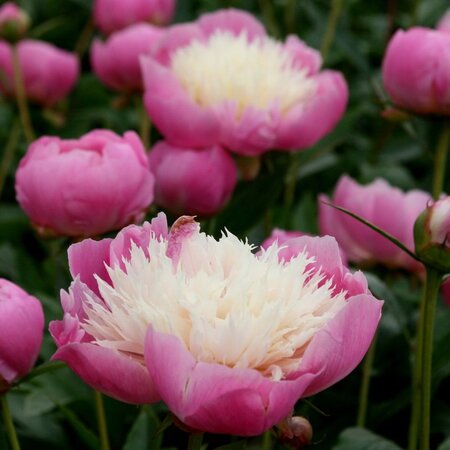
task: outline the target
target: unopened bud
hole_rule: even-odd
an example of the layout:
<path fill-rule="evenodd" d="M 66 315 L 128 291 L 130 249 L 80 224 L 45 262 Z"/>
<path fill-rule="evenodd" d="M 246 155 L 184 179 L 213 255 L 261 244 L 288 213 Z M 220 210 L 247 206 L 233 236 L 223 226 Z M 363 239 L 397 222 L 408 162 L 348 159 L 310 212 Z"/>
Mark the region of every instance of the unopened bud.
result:
<path fill-rule="evenodd" d="M 30 23 L 30 18 L 26 12 L 11 2 L 6 3 L 0 7 L 0 38 L 4 39 L 11 43 L 14 43 L 23 38 L 27 33 Z"/>
<path fill-rule="evenodd" d="M 310 423 L 306 418 L 299 416 L 294 416 L 286 419 L 277 425 L 279 430 L 278 439 L 284 445 L 296 450 L 303 449 L 311 443 L 313 435 L 312 427 Z"/>

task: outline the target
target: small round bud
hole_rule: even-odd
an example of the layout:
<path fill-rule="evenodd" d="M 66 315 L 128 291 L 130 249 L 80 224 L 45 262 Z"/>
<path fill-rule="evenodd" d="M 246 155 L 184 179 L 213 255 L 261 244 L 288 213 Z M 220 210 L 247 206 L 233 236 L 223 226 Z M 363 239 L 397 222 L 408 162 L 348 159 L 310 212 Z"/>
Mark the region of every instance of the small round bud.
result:
<path fill-rule="evenodd" d="M 11 43 L 14 43 L 23 38 L 26 34 L 30 25 L 30 18 L 28 14 L 13 3 L 8 1 L 7 3 L 0 7 L 0 38 L 4 39 Z"/>
<path fill-rule="evenodd" d="M 313 436 L 313 432 L 311 424 L 306 418 L 299 416 L 293 416 L 286 419 L 276 426 L 279 428 L 278 440 L 284 445 L 296 450 L 304 448 L 310 444 Z"/>

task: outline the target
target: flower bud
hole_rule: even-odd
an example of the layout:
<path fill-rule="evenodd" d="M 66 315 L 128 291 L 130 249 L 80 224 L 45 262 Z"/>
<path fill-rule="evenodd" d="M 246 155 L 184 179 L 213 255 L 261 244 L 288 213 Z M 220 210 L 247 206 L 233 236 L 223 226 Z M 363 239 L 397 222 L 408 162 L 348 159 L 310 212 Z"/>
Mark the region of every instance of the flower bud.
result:
<path fill-rule="evenodd" d="M 414 231 L 416 254 L 427 264 L 432 266 L 439 271 L 446 272 L 450 271 L 450 243 L 447 238 L 450 232 L 450 197 L 444 197 L 428 206 L 420 215 L 415 223 Z"/>
<path fill-rule="evenodd" d="M 293 449 L 302 449 L 311 443 L 313 432 L 311 424 L 306 418 L 299 416 L 294 416 L 286 419 L 279 424 L 278 425 L 279 433 L 278 438 L 281 444 Z"/>
<path fill-rule="evenodd" d="M 8 2 L 0 7 L 0 38 L 4 39 L 12 43 L 16 42 L 24 37 L 30 25 L 30 18 L 27 13 L 11 2 Z"/>

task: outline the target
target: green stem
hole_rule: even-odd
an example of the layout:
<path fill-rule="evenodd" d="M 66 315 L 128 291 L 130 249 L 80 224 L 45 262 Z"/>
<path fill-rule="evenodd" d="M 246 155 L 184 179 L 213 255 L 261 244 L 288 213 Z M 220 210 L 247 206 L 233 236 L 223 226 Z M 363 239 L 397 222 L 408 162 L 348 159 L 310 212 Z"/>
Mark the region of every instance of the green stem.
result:
<path fill-rule="evenodd" d="M 273 0 L 259 0 L 259 3 L 262 15 L 269 31 L 273 36 L 278 37 L 280 36 L 280 31 L 276 19 L 273 4 Z"/>
<path fill-rule="evenodd" d="M 284 10 L 284 16 L 285 28 L 287 33 L 292 33 L 295 31 L 296 27 L 298 24 L 296 20 L 296 10 L 297 0 L 286 0 L 286 4 Z"/>
<path fill-rule="evenodd" d="M 433 343 L 434 332 L 435 312 L 437 300 L 443 275 L 431 268 L 427 268 L 425 314 L 423 333 L 423 345 L 422 368 L 422 398 L 420 412 L 421 412 L 420 423 L 421 427 L 420 440 L 420 450 L 429 450 L 430 444 L 429 440 L 430 436 L 431 393 L 432 371 L 432 365 Z"/>
<path fill-rule="evenodd" d="M 15 91 L 16 101 L 24 133 L 27 143 L 31 143 L 34 139 L 34 133 L 30 117 L 27 101 L 26 94 L 20 62 L 17 45 L 12 45 L 12 56 L 13 74 Z"/>
<path fill-rule="evenodd" d="M 187 450 L 200 450 L 202 445 L 203 437 L 203 433 L 197 432 L 192 432 L 189 437 L 188 446 Z"/>
<path fill-rule="evenodd" d="M 368 403 L 369 395 L 370 381 L 372 372 L 375 353 L 376 345 L 376 336 L 375 336 L 363 362 L 362 369 L 362 380 L 359 397 L 359 403 L 357 419 L 357 427 L 364 427 L 366 420 Z"/>
<path fill-rule="evenodd" d="M 3 416 L 7 434 L 10 441 L 11 446 L 12 450 L 20 450 L 20 446 L 12 418 L 8 404 L 7 400 L 6 395 L 2 395 L 4 396 L 0 396 L 0 400 L 2 408 Z"/>
<path fill-rule="evenodd" d="M 17 147 L 19 142 L 20 130 L 20 124 L 17 120 L 12 125 L 8 140 L 4 148 L 4 152 L 3 157 L 0 164 L 0 198 L 2 193 L 5 181 L 12 163 L 15 151 Z"/>
<path fill-rule="evenodd" d="M 432 194 L 434 199 L 438 199 L 443 190 L 445 175 L 447 156 L 448 151 L 450 144 L 450 121 L 445 121 L 441 132 L 439 137 L 435 155 L 434 167 L 433 186 Z"/>
<path fill-rule="evenodd" d="M 297 182 L 297 177 L 299 165 L 299 154 L 292 153 L 290 157 L 289 167 L 286 175 L 285 184 L 284 200 L 285 222 L 285 226 L 288 230 L 290 226 L 290 220 L 291 212 L 294 201 L 295 193 Z"/>
<path fill-rule="evenodd" d="M 77 42 L 75 46 L 74 51 L 79 57 L 81 61 L 81 59 L 88 48 L 94 31 L 94 24 L 91 18 L 89 19 L 81 32 Z"/>
<path fill-rule="evenodd" d="M 272 442 L 271 431 L 269 428 L 263 435 L 263 439 L 262 450 L 271 450 L 272 446 Z"/>
<path fill-rule="evenodd" d="M 137 97 L 137 105 L 139 113 L 140 122 L 139 127 L 139 133 L 144 146 L 146 151 L 149 151 L 151 144 L 151 122 L 140 97 Z"/>
<path fill-rule="evenodd" d="M 331 9 L 328 18 L 327 26 L 323 37 L 320 49 L 322 56 L 323 60 L 325 60 L 332 45 L 335 35 L 338 21 L 340 17 L 342 11 L 343 5 L 343 0 L 331 0 Z"/>
<path fill-rule="evenodd" d="M 101 445 L 101 450 L 110 450 L 110 447 L 108 435 L 107 425 L 104 406 L 102 394 L 95 390 L 95 398 L 98 427 Z"/>
<path fill-rule="evenodd" d="M 51 361 L 43 364 L 35 368 L 24 377 L 19 380 L 15 385 L 16 386 L 23 383 L 28 381 L 43 374 L 56 371 L 66 367 L 66 363 L 59 361 Z"/>

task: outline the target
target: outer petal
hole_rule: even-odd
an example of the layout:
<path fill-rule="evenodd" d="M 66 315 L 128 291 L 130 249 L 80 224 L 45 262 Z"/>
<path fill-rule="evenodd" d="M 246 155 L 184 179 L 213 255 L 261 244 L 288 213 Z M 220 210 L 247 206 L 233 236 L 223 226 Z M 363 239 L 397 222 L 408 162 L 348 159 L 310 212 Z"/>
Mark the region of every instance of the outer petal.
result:
<path fill-rule="evenodd" d="M 360 362 L 369 348 L 381 317 L 382 302 L 369 295 L 362 294 L 349 299 L 347 305 L 320 331 L 314 336 L 307 349 L 299 368 L 298 374 L 311 373 L 319 373 L 305 390 L 304 396 L 312 395 L 326 388 L 339 381 L 350 373 Z"/>
<path fill-rule="evenodd" d="M 298 69 L 307 69 L 307 74 L 311 76 L 316 74 L 319 70 L 322 63 L 322 59 L 319 51 L 309 47 L 301 40 L 295 35 L 289 35 L 285 43 L 284 47 L 292 56 L 294 60 L 294 67 Z"/>
<path fill-rule="evenodd" d="M 317 84 L 316 91 L 308 104 L 295 106 L 286 114 L 280 124 L 277 135 L 276 147 L 283 149 L 303 149 L 312 146 L 325 135 L 330 132 L 341 118 L 345 110 L 348 99 L 348 89 L 344 78 L 339 72 L 329 71 L 325 71 L 316 76 Z"/>
<path fill-rule="evenodd" d="M 143 72 L 145 91 L 144 102 L 147 112 L 160 131 L 172 144 L 187 147 L 204 147 L 214 145 L 219 140 L 220 128 L 219 123 L 212 111 L 207 108 L 202 108 L 192 101 L 171 72 L 150 58 L 141 57 L 141 65 Z"/>
<path fill-rule="evenodd" d="M 218 364 L 196 362 L 192 356 L 175 336 L 154 332 L 150 326 L 146 339 L 145 356 L 147 367 L 163 400 L 180 419 L 191 427 L 210 432 L 247 436 L 258 435 L 289 415 L 296 401 L 313 378 L 314 374 L 306 374 L 293 381 L 273 382 L 256 371 L 249 369 L 234 369 Z"/>
<path fill-rule="evenodd" d="M 130 357 L 125 356 L 114 350 L 99 346 L 92 343 L 72 343 L 59 348 L 51 359 L 63 361 L 86 383 L 95 389 L 124 402 L 137 404 L 152 403 L 159 400 L 159 396 L 156 392 L 149 374 L 143 365 Z"/>
<path fill-rule="evenodd" d="M 263 25 L 251 14 L 241 10 L 230 8 L 225 10 L 204 14 L 198 20 L 198 25 L 208 37 L 209 36 L 218 30 L 225 30 L 237 35 L 245 32 L 248 38 L 251 40 L 257 37 L 262 37 L 266 35 L 266 33 Z"/>

